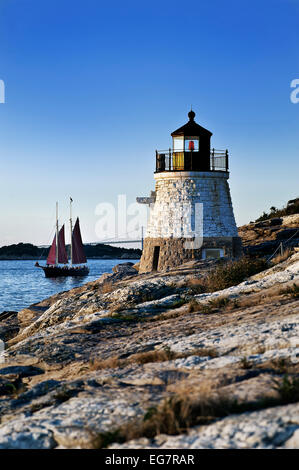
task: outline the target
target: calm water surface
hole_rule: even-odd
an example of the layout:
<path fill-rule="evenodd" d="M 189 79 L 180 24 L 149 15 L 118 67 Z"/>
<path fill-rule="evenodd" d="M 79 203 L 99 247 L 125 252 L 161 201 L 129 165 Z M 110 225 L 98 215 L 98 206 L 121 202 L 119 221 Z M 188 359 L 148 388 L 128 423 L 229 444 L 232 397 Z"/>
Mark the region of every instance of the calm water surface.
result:
<path fill-rule="evenodd" d="M 7 310 L 11 310 L 18 311 L 32 304 L 42 300 L 56 293 L 80 286 L 90 281 L 96 280 L 105 272 L 111 272 L 113 266 L 117 264 L 129 261 L 134 263 L 139 260 L 113 259 L 115 260 L 88 260 L 88 264 L 90 271 L 88 276 L 81 278 L 71 277 L 51 279 L 45 277 L 42 270 L 34 267 L 34 260 L 6 261 L 0 260 L 0 312 Z M 44 265 L 44 262 L 39 263 Z"/>

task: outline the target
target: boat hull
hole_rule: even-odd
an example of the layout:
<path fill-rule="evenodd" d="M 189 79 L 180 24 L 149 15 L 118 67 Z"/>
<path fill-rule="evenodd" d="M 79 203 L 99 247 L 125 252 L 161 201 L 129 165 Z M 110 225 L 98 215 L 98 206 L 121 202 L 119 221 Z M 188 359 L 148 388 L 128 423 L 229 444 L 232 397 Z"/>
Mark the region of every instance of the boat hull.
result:
<path fill-rule="evenodd" d="M 76 267 L 70 267 L 48 266 L 41 266 L 45 274 L 45 277 L 48 278 L 62 277 L 73 276 L 80 277 L 88 275 L 90 269 L 86 266 Z"/>

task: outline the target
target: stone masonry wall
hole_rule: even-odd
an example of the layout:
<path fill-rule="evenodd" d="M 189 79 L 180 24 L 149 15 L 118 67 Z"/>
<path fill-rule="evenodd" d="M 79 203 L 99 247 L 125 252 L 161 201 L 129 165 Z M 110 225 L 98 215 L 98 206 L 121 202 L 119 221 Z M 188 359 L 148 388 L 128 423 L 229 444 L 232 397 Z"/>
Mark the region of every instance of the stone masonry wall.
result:
<path fill-rule="evenodd" d="M 146 237 L 156 238 L 187 237 L 197 236 L 200 232 L 203 237 L 238 236 L 232 205 L 229 187 L 227 180 L 230 174 L 224 172 L 166 172 L 155 174 L 156 186 L 156 199 L 151 211 Z M 197 222 L 195 219 L 197 213 Z"/>
<path fill-rule="evenodd" d="M 225 172 L 165 172 L 155 174 L 156 186 L 156 199 L 151 209 L 140 267 L 140 272 L 152 271 L 153 262 L 153 252 L 155 246 L 160 246 L 160 252 L 158 270 L 162 270 L 168 267 L 178 265 L 191 258 L 201 258 L 201 249 L 185 250 L 185 241 L 199 236 L 203 241 L 202 247 L 211 247 L 223 248 L 226 256 L 239 256 L 241 252 L 241 244 L 239 239 L 233 211 L 228 181 L 229 174 Z"/>
<path fill-rule="evenodd" d="M 153 270 L 154 248 L 160 246 L 159 263 L 158 261 L 157 271 L 163 271 L 171 267 L 178 266 L 187 261 L 194 259 L 202 259 L 202 249 L 207 248 L 218 248 L 223 249 L 225 257 L 239 257 L 242 253 L 242 245 L 240 237 L 209 237 L 203 239 L 201 248 L 197 249 L 185 249 L 186 243 L 191 241 L 184 238 L 146 238 L 144 242 L 143 254 L 140 262 L 139 273 L 150 272 Z"/>

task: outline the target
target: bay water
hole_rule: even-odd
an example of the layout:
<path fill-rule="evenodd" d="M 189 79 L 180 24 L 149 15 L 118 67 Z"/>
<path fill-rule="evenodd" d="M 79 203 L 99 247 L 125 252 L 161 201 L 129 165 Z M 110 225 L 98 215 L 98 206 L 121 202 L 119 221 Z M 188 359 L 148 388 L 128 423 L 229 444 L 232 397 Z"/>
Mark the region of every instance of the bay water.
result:
<path fill-rule="evenodd" d="M 59 292 L 68 290 L 99 278 L 104 272 L 112 272 L 112 267 L 119 263 L 123 263 L 129 261 L 134 263 L 139 260 L 111 259 L 92 259 L 87 261 L 90 271 L 87 277 L 46 278 L 43 271 L 34 266 L 34 260 L 10 260 L 8 261 L 0 260 L 0 312 L 5 311 L 18 311 Z"/>

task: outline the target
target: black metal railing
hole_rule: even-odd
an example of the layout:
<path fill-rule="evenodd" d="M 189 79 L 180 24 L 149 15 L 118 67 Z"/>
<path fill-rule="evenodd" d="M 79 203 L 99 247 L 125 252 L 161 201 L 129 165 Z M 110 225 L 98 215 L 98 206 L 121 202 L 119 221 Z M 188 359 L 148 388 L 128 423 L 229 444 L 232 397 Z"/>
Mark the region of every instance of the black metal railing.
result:
<path fill-rule="evenodd" d="M 210 158 L 203 158 L 200 152 L 194 151 L 174 151 L 170 149 L 163 151 L 156 151 L 156 172 L 173 171 L 223 171 L 227 172 L 229 168 L 228 161 L 228 150 L 218 150 L 213 148 L 210 153 Z"/>

